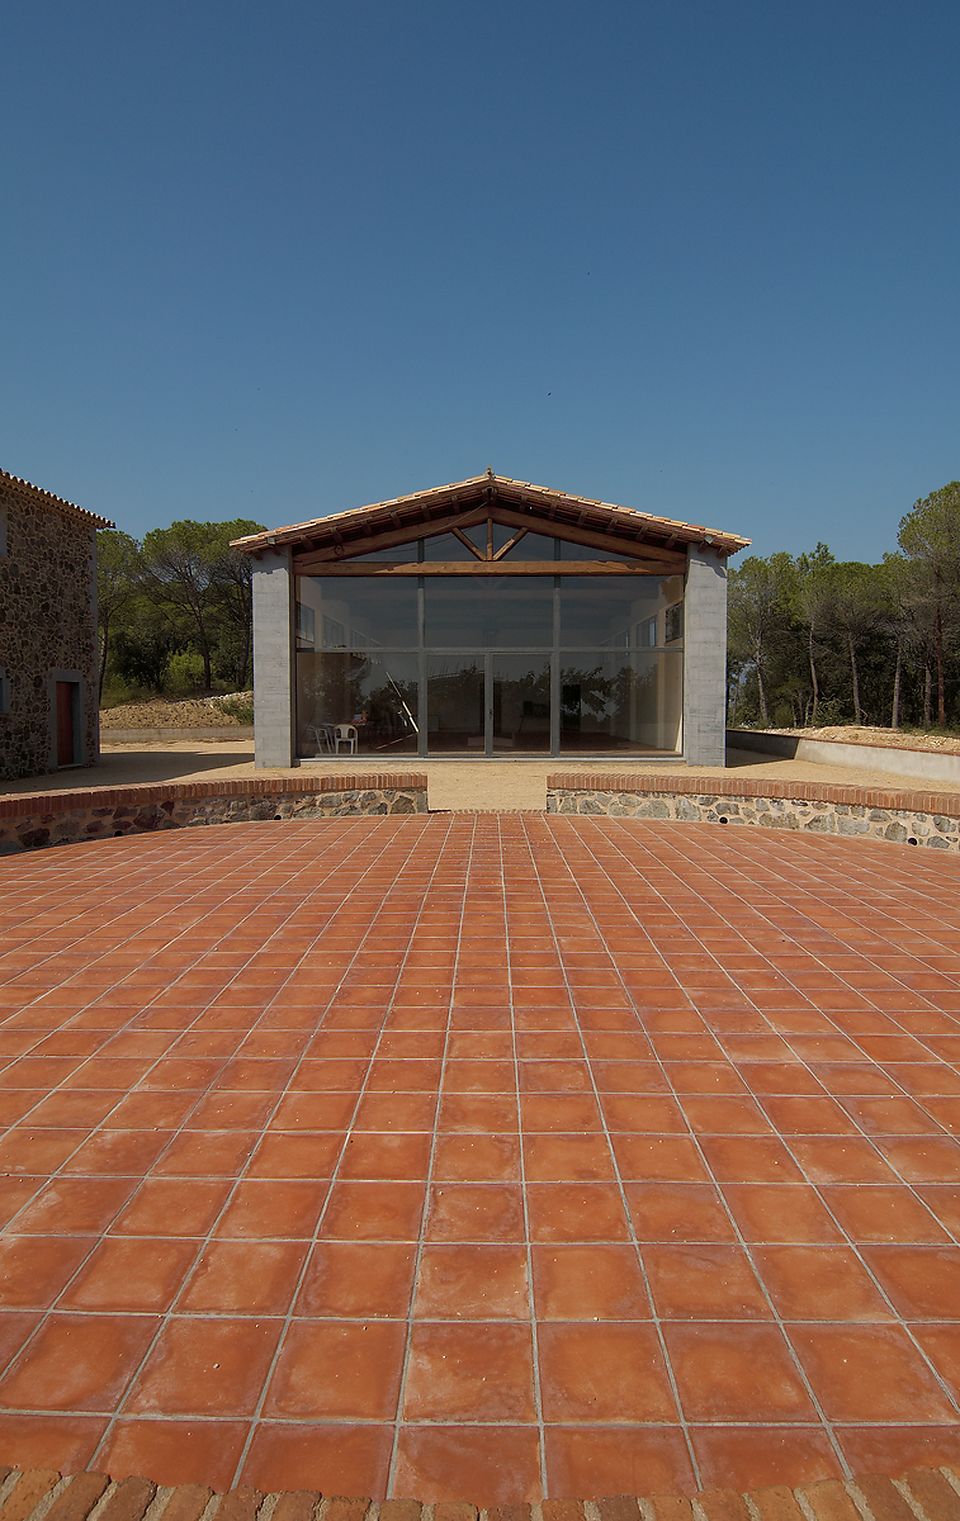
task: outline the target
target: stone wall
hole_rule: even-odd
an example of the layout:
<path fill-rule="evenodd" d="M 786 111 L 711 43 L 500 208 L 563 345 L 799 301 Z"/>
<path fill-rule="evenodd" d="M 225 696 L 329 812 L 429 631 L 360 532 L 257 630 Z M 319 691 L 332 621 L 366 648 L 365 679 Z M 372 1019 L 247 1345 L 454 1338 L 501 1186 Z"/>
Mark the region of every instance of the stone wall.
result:
<path fill-rule="evenodd" d="M 307 779 L 253 779 L 204 783 L 174 783 L 68 793 L 22 794 L 0 800 L 0 855 L 50 846 L 166 829 L 236 822 L 426 813 L 426 777 L 415 772 L 364 776 L 356 773 Z"/>
<path fill-rule="evenodd" d="M 641 791 L 636 775 L 607 777 L 557 773 L 547 778 L 547 812 L 555 813 L 754 826 L 795 830 L 960 851 L 960 793 L 907 792 L 829 784 L 776 782 L 738 783 L 731 778 L 644 777 Z"/>
<path fill-rule="evenodd" d="M 5 673 L 9 703 L 7 712 L 0 714 L 0 779 L 46 773 L 53 768 L 52 680 L 54 671 L 75 672 L 81 677 L 80 762 L 91 764 L 98 756 L 98 717 L 96 700 L 95 527 L 74 511 L 32 491 L 0 480 L 0 514 L 5 520 L 6 553 L 0 545 L 0 669 Z"/>

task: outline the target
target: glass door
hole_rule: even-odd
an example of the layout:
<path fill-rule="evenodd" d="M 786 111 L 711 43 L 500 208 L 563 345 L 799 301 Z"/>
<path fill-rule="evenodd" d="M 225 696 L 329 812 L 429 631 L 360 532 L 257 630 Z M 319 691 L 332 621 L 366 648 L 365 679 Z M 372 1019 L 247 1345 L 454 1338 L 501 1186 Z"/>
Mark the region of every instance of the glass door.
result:
<path fill-rule="evenodd" d="M 547 754 L 550 750 L 550 658 L 548 653 L 489 653 L 486 657 L 486 703 L 487 753 L 510 751 Z"/>
<path fill-rule="evenodd" d="M 429 652 L 426 658 L 427 706 L 427 754 L 485 754 L 485 660 L 482 654 L 452 652 Z"/>

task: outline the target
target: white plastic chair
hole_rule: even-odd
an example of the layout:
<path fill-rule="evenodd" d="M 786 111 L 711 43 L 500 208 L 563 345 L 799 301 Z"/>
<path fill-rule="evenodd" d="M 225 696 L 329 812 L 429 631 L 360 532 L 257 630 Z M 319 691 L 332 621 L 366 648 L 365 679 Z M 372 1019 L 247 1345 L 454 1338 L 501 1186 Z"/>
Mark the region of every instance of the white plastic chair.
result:
<path fill-rule="evenodd" d="M 346 744 L 350 755 L 356 754 L 358 741 L 358 731 L 355 725 L 342 723 L 334 725 L 335 753 L 339 755 L 341 744 Z"/>

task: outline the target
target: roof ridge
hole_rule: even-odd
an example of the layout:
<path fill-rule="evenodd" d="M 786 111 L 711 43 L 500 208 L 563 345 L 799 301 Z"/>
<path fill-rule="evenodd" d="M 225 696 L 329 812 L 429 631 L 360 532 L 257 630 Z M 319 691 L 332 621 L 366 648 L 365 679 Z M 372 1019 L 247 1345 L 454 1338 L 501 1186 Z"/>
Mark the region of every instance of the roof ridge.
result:
<path fill-rule="evenodd" d="M 239 548 L 252 551 L 316 533 L 334 530 L 364 514 L 388 513 L 477 487 L 489 489 L 494 486 L 527 494 L 535 500 L 549 500 L 558 506 L 570 505 L 645 524 L 666 533 L 674 532 L 710 542 L 729 553 L 748 546 L 750 540 L 729 532 L 656 514 L 637 508 L 580 495 L 497 474 L 489 467 L 483 474 L 319 516 L 240 538 L 232 542 Z"/>
<path fill-rule="evenodd" d="M 0 484 L 7 484 L 36 495 L 47 501 L 80 514 L 98 527 L 115 528 L 116 524 L 111 520 L 30 481 L 25 478 L 17 476 L 0 467 Z"/>

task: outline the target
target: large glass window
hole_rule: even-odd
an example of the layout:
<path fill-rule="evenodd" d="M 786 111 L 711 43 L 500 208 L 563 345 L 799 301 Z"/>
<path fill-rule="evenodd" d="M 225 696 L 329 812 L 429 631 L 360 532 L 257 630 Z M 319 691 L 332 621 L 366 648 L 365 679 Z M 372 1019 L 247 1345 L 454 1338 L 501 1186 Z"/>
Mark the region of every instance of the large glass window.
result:
<path fill-rule="evenodd" d="M 392 755 L 497 752 L 583 754 L 676 752 L 682 743 L 683 583 L 682 576 L 517 574 L 458 574 L 387 576 L 299 576 L 296 593 L 296 658 L 298 753 L 304 758 L 357 754 L 389 760 Z"/>
<path fill-rule="evenodd" d="M 374 654 L 363 649 L 339 652 L 301 652 L 297 654 L 297 705 L 298 753 L 304 757 L 324 757 L 334 754 L 359 754 L 383 756 L 418 752 L 418 659 L 414 653 Z"/>
<path fill-rule="evenodd" d="M 550 647 L 553 641 L 553 578 L 549 576 L 525 576 L 501 577 L 488 575 L 425 578 L 425 643 L 434 647 Z"/>
<path fill-rule="evenodd" d="M 388 577 L 316 576 L 298 578 L 298 629 L 311 625 L 313 630 L 312 647 L 318 649 L 347 649 L 374 646 L 410 647 L 418 644 L 417 577 L 407 576 L 392 580 Z"/>
<path fill-rule="evenodd" d="M 599 645 L 617 648 L 648 648 L 666 644 L 666 612 L 670 603 L 682 596 L 682 582 L 680 577 L 663 578 L 639 575 L 621 577 L 616 575 L 586 576 L 559 577 L 560 629 L 560 647 Z"/>
<path fill-rule="evenodd" d="M 451 652 L 430 652 L 426 657 L 427 748 L 434 753 L 483 753 L 485 732 L 484 722 L 485 702 L 484 655 L 480 654 Z"/>
<path fill-rule="evenodd" d="M 584 651 L 562 653 L 560 669 L 560 748 L 562 752 L 598 753 L 612 750 L 637 751 L 676 751 L 680 740 L 682 679 L 681 656 L 661 651 L 653 654 Z"/>

